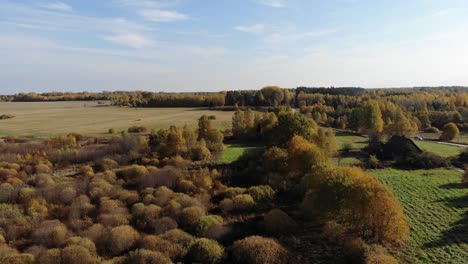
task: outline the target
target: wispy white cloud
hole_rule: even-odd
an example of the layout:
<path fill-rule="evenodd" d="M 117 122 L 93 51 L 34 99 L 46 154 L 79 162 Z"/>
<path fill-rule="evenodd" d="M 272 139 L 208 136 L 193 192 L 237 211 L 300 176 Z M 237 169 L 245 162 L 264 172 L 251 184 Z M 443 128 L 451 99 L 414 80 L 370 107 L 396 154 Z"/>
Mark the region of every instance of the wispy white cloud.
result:
<path fill-rule="evenodd" d="M 168 22 L 181 21 L 189 19 L 189 16 L 185 14 L 176 11 L 168 10 L 153 9 L 150 9 L 146 10 L 141 10 L 139 13 L 142 17 L 150 21 L 157 22 Z"/>
<path fill-rule="evenodd" d="M 447 10 L 440 10 L 435 12 L 430 16 L 433 17 L 441 17 L 449 15 L 450 12 Z"/>
<path fill-rule="evenodd" d="M 134 48 L 142 48 L 148 46 L 152 43 L 152 40 L 142 35 L 136 34 L 118 34 L 116 35 L 110 36 L 106 36 L 102 39 L 104 39 L 113 43 L 121 45 L 128 46 Z"/>
<path fill-rule="evenodd" d="M 255 25 L 247 26 L 236 26 L 234 29 L 238 31 L 250 33 L 260 33 L 264 32 L 265 28 L 266 27 L 262 24 L 253 24 Z"/>
<path fill-rule="evenodd" d="M 60 11 L 65 11 L 69 12 L 73 10 L 73 8 L 69 5 L 63 2 L 50 2 L 48 3 L 44 3 L 39 5 L 42 7 L 48 9 Z"/>
<path fill-rule="evenodd" d="M 260 4 L 275 8 L 280 8 L 285 7 L 285 6 L 282 0 L 258 0 L 258 1 Z"/>
<path fill-rule="evenodd" d="M 115 0 L 115 1 L 118 5 L 126 7 L 147 8 L 162 8 L 174 6 L 178 5 L 180 1 L 178 0 L 157 0 L 159 1 L 151 0 Z"/>

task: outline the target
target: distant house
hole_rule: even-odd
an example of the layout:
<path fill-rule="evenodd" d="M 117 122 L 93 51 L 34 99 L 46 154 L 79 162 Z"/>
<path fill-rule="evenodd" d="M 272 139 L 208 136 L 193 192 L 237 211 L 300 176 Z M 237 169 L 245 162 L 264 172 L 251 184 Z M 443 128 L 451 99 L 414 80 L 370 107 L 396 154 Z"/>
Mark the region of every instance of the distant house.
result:
<path fill-rule="evenodd" d="M 412 140 L 404 136 L 392 136 L 383 146 L 382 155 L 384 159 L 395 159 L 404 158 L 408 157 L 415 156 L 423 152 Z"/>

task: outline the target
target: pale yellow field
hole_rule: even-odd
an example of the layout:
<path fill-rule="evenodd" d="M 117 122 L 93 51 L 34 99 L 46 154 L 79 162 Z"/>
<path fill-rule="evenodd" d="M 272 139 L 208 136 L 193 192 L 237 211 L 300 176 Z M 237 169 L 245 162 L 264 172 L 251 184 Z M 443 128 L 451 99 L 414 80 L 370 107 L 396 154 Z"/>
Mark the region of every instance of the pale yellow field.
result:
<path fill-rule="evenodd" d="M 0 120 L 0 135 L 20 135 L 43 136 L 62 134 L 73 132 L 95 135 L 106 135 L 109 128 L 113 128 L 117 131 L 125 130 L 131 126 L 145 126 L 151 129 L 167 128 L 171 125 L 182 126 L 186 124 L 191 126 L 196 127 L 198 123 L 197 119 L 204 114 L 216 116 L 215 124 L 220 128 L 225 129 L 230 127 L 232 118 L 233 112 L 221 111 L 210 111 L 198 108 L 132 108 L 105 106 L 97 106 L 97 102 L 42 102 L 8 103 L 2 102 L 0 105 L 0 114 L 11 114 L 15 116 L 13 119 Z"/>

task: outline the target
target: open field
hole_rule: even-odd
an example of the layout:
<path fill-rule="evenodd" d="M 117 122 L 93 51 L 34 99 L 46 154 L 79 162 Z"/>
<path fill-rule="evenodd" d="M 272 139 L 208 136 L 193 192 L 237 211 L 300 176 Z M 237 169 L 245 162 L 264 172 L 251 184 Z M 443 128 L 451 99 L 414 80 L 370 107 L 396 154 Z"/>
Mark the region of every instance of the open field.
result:
<path fill-rule="evenodd" d="M 131 126 L 145 126 L 151 129 L 167 128 L 171 125 L 175 125 L 182 126 L 186 124 L 194 127 L 197 126 L 197 119 L 204 114 L 216 116 L 215 124 L 220 128 L 225 129 L 230 127 L 233 112 L 219 111 L 211 111 L 200 108 L 134 108 L 103 106 L 97 106 L 97 102 L 40 102 L 12 103 L 0 103 L 0 114 L 11 114 L 16 117 L 10 119 L 0 120 L 0 135 L 19 135 L 44 136 L 74 132 L 83 133 L 94 135 L 105 135 L 109 128 L 113 128 L 117 131 L 125 130 Z"/>
<path fill-rule="evenodd" d="M 220 161 L 222 163 L 231 163 L 237 161 L 241 156 L 250 151 L 253 151 L 263 149 L 264 147 L 258 145 L 243 143 L 229 143 L 225 144 L 226 148 L 223 152 L 223 154 Z"/>
<path fill-rule="evenodd" d="M 355 149 L 361 149 L 368 145 L 368 140 L 366 137 L 362 136 L 355 135 L 348 133 L 336 130 L 335 132 L 336 134 L 336 138 L 338 149 L 340 150 L 344 148 L 345 144 L 351 144 L 352 148 Z"/>
<path fill-rule="evenodd" d="M 458 155 L 466 149 L 467 148 L 455 146 L 442 144 L 436 142 L 426 141 L 415 141 L 416 144 L 422 149 L 439 155 L 445 157 L 453 157 Z"/>
<path fill-rule="evenodd" d="M 371 170 L 370 173 L 387 185 L 401 202 L 411 229 L 411 234 L 407 249 L 396 253 L 402 263 L 467 263 L 468 257 L 468 186 L 461 184 L 460 173 L 452 170 L 442 169 L 406 171 L 391 169 Z"/>

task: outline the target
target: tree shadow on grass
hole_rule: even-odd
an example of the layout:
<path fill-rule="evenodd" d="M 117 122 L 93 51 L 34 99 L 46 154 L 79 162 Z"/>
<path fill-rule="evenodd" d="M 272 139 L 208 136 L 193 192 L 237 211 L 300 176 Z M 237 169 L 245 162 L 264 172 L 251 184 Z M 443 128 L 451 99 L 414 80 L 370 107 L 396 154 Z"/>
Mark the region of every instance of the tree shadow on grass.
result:
<path fill-rule="evenodd" d="M 430 248 L 447 246 L 447 245 L 468 243 L 468 211 L 465 211 L 461 219 L 453 223 L 450 229 L 442 232 L 441 236 L 438 240 L 431 242 L 425 244 L 424 246 Z M 444 201 L 449 206 L 457 208 L 468 208 L 468 195 L 465 196 L 448 199 Z"/>
<path fill-rule="evenodd" d="M 468 184 L 464 183 L 448 183 L 450 184 L 446 184 L 439 186 L 439 187 L 443 189 L 468 189 Z"/>

